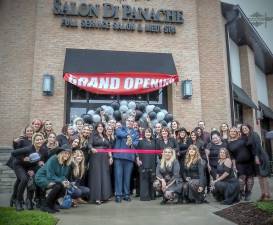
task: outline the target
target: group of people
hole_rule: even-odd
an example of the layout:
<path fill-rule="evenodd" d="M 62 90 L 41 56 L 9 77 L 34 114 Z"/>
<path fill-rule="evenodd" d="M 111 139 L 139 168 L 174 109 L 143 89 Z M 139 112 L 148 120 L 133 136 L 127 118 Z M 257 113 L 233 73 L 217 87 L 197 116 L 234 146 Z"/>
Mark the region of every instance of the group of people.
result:
<path fill-rule="evenodd" d="M 76 118 L 73 124 L 62 127 L 62 133 L 57 135 L 50 120 L 43 121 L 36 119 L 24 129 L 23 135 L 13 141 L 14 150 L 7 164 L 15 171 L 16 178 L 10 202 L 11 206 L 15 205 L 17 211 L 23 210 L 25 205 L 27 209 L 33 209 L 34 205 L 44 211 L 54 213 L 59 211 L 59 204 L 58 199 L 64 196 L 68 188 L 75 187 L 72 196 L 75 206 L 89 202 L 99 205 L 110 200 L 114 197 L 116 202 L 131 201 L 132 190 L 136 187 L 136 194 L 140 196 L 140 201 L 148 201 L 162 196 L 161 205 L 168 202 L 179 203 L 199 203 L 206 202 L 206 195 L 212 193 L 216 200 L 226 204 L 232 204 L 241 200 L 249 200 L 254 182 L 254 177 L 258 175 L 262 195 L 260 200 L 270 200 L 270 193 L 268 179 L 270 172 L 268 155 L 262 148 L 261 141 L 258 134 L 247 124 L 243 124 L 239 127 L 230 127 L 224 122 L 219 129 L 214 129 L 210 132 L 205 131 L 205 121 L 199 121 L 198 126 L 190 131 L 180 126 L 179 122 L 174 120 L 167 127 L 158 122 L 153 128 L 148 119 L 145 125 L 136 121 L 134 116 L 128 116 L 124 121 L 104 120 L 95 124 L 86 124 L 82 118 Z M 25 190 L 27 195 L 24 200 Z"/>

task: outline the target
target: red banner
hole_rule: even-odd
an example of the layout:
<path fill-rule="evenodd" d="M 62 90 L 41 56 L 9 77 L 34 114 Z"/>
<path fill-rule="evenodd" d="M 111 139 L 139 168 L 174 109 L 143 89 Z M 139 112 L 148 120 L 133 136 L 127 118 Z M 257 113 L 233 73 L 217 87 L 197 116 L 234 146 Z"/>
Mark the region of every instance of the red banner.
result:
<path fill-rule="evenodd" d="M 175 82 L 178 82 L 178 75 L 174 75 L 158 73 L 134 72 L 119 72 L 115 73 L 96 73 L 92 74 L 78 73 L 64 73 L 64 79 L 68 82 L 80 88 L 92 93 L 101 94 L 108 94 L 127 95 L 142 94 L 152 92 Z"/>

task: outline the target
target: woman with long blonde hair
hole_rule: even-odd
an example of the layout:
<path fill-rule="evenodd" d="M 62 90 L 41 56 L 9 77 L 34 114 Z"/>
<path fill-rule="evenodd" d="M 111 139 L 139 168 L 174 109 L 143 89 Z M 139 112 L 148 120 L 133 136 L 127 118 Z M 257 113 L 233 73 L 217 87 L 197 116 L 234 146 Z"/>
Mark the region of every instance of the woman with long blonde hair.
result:
<path fill-rule="evenodd" d="M 168 201 L 174 201 L 181 192 L 182 186 L 182 181 L 180 175 L 180 166 L 178 160 L 176 160 L 176 153 L 174 149 L 170 148 L 165 148 L 163 151 L 162 157 L 160 162 L 157 166 L 156 171 L 156 178 L 157 178 L 153 185 L 156 190 L 163 193 L 163 199 L 161 203 L 161 204 L 165 204 Z"/>
<path fill-rule="evenodd" d="M 198 147 L 195 145 L 190 145 L 186 153 L 186 154 L 183 171 L 183 181 L 184 179 L 183 188 L 183 196 L 182 200 L 189 202 L 202 203 L 204 200 L 205 195 L 204 194 L 204 190 L 206 182 L 204 171 L 205 171 L 205 163 L 202 159 L 199 152 Z"/>
<path fill-rule="evenodd" d="M 88 200 L 90 194 L 90 190 L 89 188 L 82 185 L 82 179 L 84 175 L 85 171 L 85 161 L 83 152 L 80 150 L 75 150 L 72 155 L 71 159 L 72 167 L 72 180 L 75 187 L 75 191 L 73 192 L 72 197 L 74 200 L 74 204 L 79 204 L 83 203 L 83 204 L 87 203 L 83 198 L 87 200 Z"/>

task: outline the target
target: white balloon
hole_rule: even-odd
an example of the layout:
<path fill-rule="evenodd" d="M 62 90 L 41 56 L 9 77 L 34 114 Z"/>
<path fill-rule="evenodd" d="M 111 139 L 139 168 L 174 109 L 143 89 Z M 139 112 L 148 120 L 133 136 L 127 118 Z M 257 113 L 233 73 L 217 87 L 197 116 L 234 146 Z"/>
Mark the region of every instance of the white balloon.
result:
<path fill-rule="evenodd" d="M 168 111 L 164 109 L 163 109 L 160 111 L 164 113 L 164 115 L 168 114 Z"/>
<path fill-rule="evenodd" d="M 153 110 L 155 106 L 156 105 L 147 105 L 146 108 L 146 113 L 148 113 L 152 111 L 153 111 Z"/>
<path fill-rule="evenodd" d="M 126 113 L 128 111 L 128 107 L 125 105 L 121 105 L 119 109 L 121 113 Z"/>
<path fill-rule="evenodd" d="M 151 123 L 154 128 L 155 126 L 158 122 L 158 120 L 154 119 L 156 120 L 152 120 Z"/>
<path fill-rule="evenodd" d="M 105 112 L 108 116 L 112 116 L 114 111 L 114 110 L 111 106 L 107 106 L 105 110 Z"/>
<path fill-rule="evenodd" d="M 128 108 L 131 109 L 135 110 L 136 108 L 136 103 L 134 101 L 130 101 L 128 104 Z"/>
<path fill-rule="evenodd" d="M 101 117 L 98 115 L 96 114 L 92 116 L 93 122 L 97 123 L 101 121 Z"/>
<path fill-rule="evenodd" d="M 126 100 L 122 100 L 121 102 L 120 100 L 120 106 L 124 105 L 127 106 L 128 102 Z"/>
<path fill-rule="evenodd" d="M 95 111 L 93 110 L 89 110 L 87 113 L 87 114 L 92 115 L 96 114 L 95 113 Z"/>
<path fill-rule="evenodd" d="M 157 119 L 160 123 L 160 121 L 164 120 L 165 115 L 164 112 L 158 112 L 157 115 Z"/>

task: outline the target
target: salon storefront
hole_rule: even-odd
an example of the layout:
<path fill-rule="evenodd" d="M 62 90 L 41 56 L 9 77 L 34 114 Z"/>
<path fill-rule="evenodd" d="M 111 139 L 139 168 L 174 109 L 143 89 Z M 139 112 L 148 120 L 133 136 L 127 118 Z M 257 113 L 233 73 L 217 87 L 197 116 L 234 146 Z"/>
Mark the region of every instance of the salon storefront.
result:
<path fill-rule="evenodd" d="M 20 134 L 22 128 L 34 118 L 49 119 L 53 122 L 55 130 L 59 132 L 64 123 L 70 123 L 74 118 L 103 105 L 108 105 L 115 101 L 125 100 L 139 102 L 145 102 L 165 109 L 172 114 L 181 124 L 189 129 L 194 128 L 199 120 L 204 120 L 208 130 L 213 127 L 218 127 L 223 122 L 231 123 L 250 122 L 257 130 L 261 130 L 261 124 L 257 115 L 259 99 L 255 93 L 255 79 L 248 60 L 252 60 L 262 71 L 266 80 L 267 90 L 267 99 L 266 106 L 271 110 L 273 105 L 273 68 L 268 61 L 272 60 L 272 54 L 261 39 L 255 39 L 258 44 L 254 48 L 248 40 L 243 41 L 231 32 L 235 29 L 247 35 L 246 24 L 233 18 L 238 9 L 231 5 L 215 0 L 182 0 L 176 1 L 154 0 L 93 0 L 77 1 L 49 0 L 13 1 L 3 0 L 0 7 L 1 27 L 1 47 L 0 68 L 1 76 L 0 119 L 1 127 L 6 131 L 0 137 L 0 146 L 10 146 L 11 140 Z M 237 84 L 232 71 L 230 39 L 238 46 L 242 86 Z M 245 93 L 254 104 L 250 106 L 245 97 L 238 96 L 238 90 Z M 243 86 L 248 83 L 242 79 L 248 80 L 249 86 Z M 268 126 L 272 129 L 271 119 Z M 261 55 L 265 61 L 259 61 Z M 247 61 L 243 54 L 247 54 Z M 253 32 L 254 39 L 257 34 Z"/>

